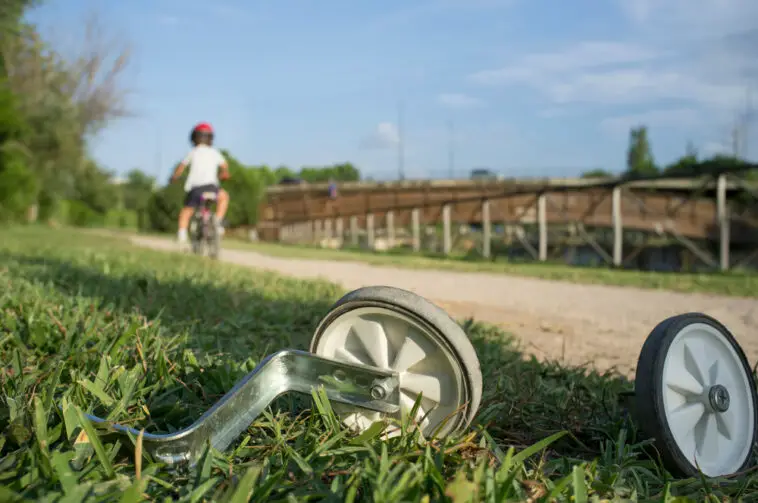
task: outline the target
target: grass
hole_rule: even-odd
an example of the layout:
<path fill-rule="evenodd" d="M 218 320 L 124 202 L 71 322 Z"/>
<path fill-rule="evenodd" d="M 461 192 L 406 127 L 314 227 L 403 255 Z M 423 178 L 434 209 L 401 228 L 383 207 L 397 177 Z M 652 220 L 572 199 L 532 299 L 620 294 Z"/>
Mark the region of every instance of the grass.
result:
<path fill-rule="evenodd" d="M 250 243 L 227 238 L 223 247 L 235 249 L 245 249 L 269 255 L 291 258 L 303 258 L 319 260 L 340 260 L 366 263 L 378 266 L 391 266 L 407 268 L 439 269 L 469 272 L 495 273 L 587 284 L 599 284 L 675 291 L 691 293 L 707 293 L 741 297 L 758 297 L 758 274 L 743 272 L 685 273 L 621 270 L 608 267 L 593 267 L 571 266 L 562 264 L 529 262 L 519 263 L 502 260 L 491 261 L 464 256 L 419 255 L 404 251 L 378 252 L 367 250 L 348 249 L 338 250 L 298 245 L 285 245 L 273 243 Z"/>
<path fill-rule="evenodd" d="M 180 256 L 136 248 L 117 238 L 31 228 L 0 231 L 0 343 L 2 402 L 0 409 L 0 501 L 100 502 L 173 501 L 191 502 L 298 501 L 454 502 L 479 501 L 695 501 L 758 498 L 758 479 L 752 474 L 725 480 L 673 480 L 648 454 L 616 397 L 631 386 L 622 378 L 525 358 L 510 335 L 470 320 L 460 320 L 479 353 L 485 382 L 483 405 L 469 432 L 424 444 L 413 431 L 384 443 L 371 434 L 358 437 L 345 432 L 327 404 L 314 408 L 309 397 L 286 396 L 271 405 L 225 453 L 207 450 L 195 469 L 171 469 L 152 461 L 140 448 L 139 438 L 101 436 L 82 413 L 91 413 L 153 432 L 169 432 L 190 424 L 269 353 L 287 347 L 306 349 L 314 326 L 343 292 L 326 282 L 296 280 L 190 256 Z"/>

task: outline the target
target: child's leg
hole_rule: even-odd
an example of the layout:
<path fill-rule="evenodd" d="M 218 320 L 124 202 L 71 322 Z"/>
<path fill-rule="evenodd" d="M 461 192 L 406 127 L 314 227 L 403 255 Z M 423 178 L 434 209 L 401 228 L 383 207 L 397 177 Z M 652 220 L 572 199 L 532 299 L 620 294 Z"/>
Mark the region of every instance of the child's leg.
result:
<path fill-rule="evenodd" d="M 183 243 L 187 242 L 188 238 L 187 230 L 192 216 L 199 201 L 198 200 L 199 195 L 196 189 L 191 189 L 186 193 L 183 205 L 183 207 L 180 211 L 178 219 L 178 233 L 177 237 L 179 242 Z"/>
<path fill-rule="evenodd" d="M 177 237 L 180 242 L 186 242 L 188 238 L 187 230 L 189 226 L 189 223 L 194 211 L 194 207 L 183 207 L 180 211 L 178 219 L 178 233 Z"/>
<path fill-rule="evenodd" d="M 229 197 L 228 193 L 223 189 L 219 188 L 217 196 L 216 213 L 217 221 L 220 222 L 222 221 L 227 211 L 229 202 Z"/>

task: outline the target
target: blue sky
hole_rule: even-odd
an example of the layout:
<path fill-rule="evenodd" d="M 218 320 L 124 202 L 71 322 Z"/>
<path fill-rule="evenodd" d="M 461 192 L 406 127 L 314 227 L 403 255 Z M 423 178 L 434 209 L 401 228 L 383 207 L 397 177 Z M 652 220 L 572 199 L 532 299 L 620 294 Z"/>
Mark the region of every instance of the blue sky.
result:
<path fill-rule="evenodd" d="M 704 154 L 730 148 L 730 134 L 738 113 L 744 111 L 750 87 L 758 104 L 758 0 L 220 0 L 133 0 L 127 1 L 49 0 L 29 16 L 52 42 L 73 48 L 86 15 L 95 11 L 116 40 L 128 42 L 134 53 L 126 80 L 135 117 L 114 123 L 92 143 L 95 156 L 107 167 L 121 174 L 136 166 L 163 179 L 186 151 L 188 131 L 197 121 L 210 121 L 217 130 L 217 143 L 247 164 L 303 166 L 352 161 L 371 177 L 387 180 L 397 175 L 398 103 L 402 103 L 402 134 L 408 178 L 446 177 L 449 172 L 449 142 L 452 123 L 455 176 L 464 176 L 474 167 L 487 166 L 507 176 L 574 176 L 591 167 L 622 171 L 630 125 L 648 124 L 656 160 L 666 163 L 683 154 L 689 140 Z M 758 120 L 746 130 L 747 157 L 758 158 Z"/>

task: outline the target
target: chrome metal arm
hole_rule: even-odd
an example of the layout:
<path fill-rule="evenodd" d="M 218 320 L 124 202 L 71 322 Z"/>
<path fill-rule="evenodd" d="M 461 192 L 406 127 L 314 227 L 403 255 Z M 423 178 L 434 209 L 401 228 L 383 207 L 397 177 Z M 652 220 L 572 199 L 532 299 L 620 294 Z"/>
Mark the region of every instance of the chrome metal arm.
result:
<path fill-rule="evenodd" d="M 145 432 L 143 436 L 143 448 L 156 459 L 168 464 L 187 463 L 194 464 L 202 454 L 208 439 L 215 449 L 223 451 L 279 396 L 287 392 L 309 393 L 317 386 L 322 386 L 330 400 L 390 414 L 398 412 L 400 402 L 398 374 L 391 371 L 327 359 L 308 352 L 293 350 L 284 350 L 268 356 L 251 372 L 240 381 L 193 424 L 177 432 L 168 434 L 152 434 Z M 121 433 L 139 435 L 139 430 L 87 415 L 91 421 Z"/>

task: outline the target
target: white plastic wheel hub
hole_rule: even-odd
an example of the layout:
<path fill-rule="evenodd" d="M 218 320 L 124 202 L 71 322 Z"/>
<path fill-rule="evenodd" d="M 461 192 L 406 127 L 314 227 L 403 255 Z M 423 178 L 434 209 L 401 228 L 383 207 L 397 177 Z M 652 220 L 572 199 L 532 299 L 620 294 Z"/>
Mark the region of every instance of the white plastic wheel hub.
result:
<path fill-rule="evenodd" d="M 395 419 L 405 418 L 412 409 L 419 395 L 421 400 L 416 419 L 423 433 L 427 436 L 433 432 L 463 404 L 464 393 L 460 367 L 454 355 L 440 343 L 437 337 L 415 320 L 404 314 L 387 308 L 377 307 L 363 307 L 350 310 L 334 319 L 322 333 L 314 352 L 321 356 L 337 360 L 390 369 L 399 372 L 401 412 Z M 380 413 L 341 404 L 333 404 L 333 408 L 340 415 L 347 426 L 362 432 L 383 417 Z M 400 432 L 399 428 L 391 426 L 385 432 L 386 437 L 397 436 Z M 438 431 L 443 436 L 452 425 L 450 421 Z"/>
<path fill-rule="evenodd" d="M 707 476 L 714 477 L 733 473 L 739 470 L 751 450 L 755 424 L 755 407 L 749 379 L 753 378 L 746 373 L 739 356 L 731 344 L 716 328 L 704 323 L 693 323 L 685 327 L 676 335 L 667 352 L 663 365 L 662 381 L 663 403 L 669 428 L 677 445 L 684 456 Z"/>

